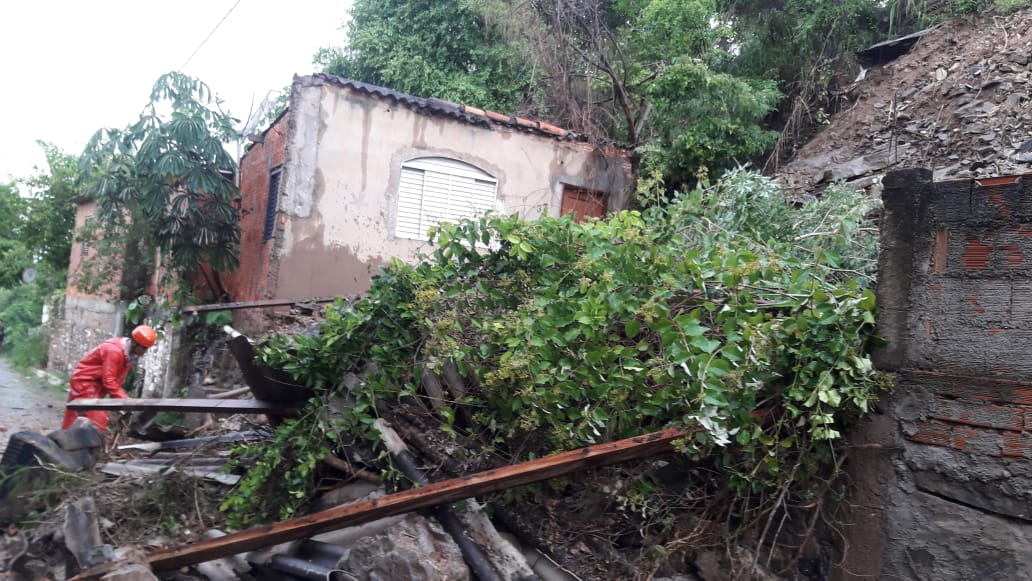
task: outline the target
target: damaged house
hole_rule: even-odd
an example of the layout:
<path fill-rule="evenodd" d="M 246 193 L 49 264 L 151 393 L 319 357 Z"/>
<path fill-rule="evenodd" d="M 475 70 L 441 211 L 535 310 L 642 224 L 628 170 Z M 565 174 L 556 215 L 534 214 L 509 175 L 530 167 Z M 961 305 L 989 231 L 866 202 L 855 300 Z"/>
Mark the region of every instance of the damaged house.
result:
<path fill-rule="evenodd" d="M 633 182 L 632 153 L 628 150 L 592 142 L 581 136 L 551 125 L 433 99 L 421 98 L 350 80 L 321 74 L 294 78 L 290 108 L 259 136 L 241 160 L 241 266 L 222 278 L 228 295 L 237 301 L 359 295 L 366 290 L 380 267 L 393 257 L 409 261 L 428 249 L 426 232 L 432 225 L 488 213 L 517 214 L 528 219 L 569 214 L 598 216 L 627 206 Z M 259 311 L 237 311 L 235 324 L 251 332 L 262 329 Z"/>
<path fill-rule="evenodd" d="M 284 303 L 293 300 L 357 295 L 367 290 L 379 267 L 394 257 L 410 262 L 428 249 L 426 231 L 435 224 L 494 212 L 531 219 L 558 215 L 595 216 L 627 207 L 634 180 L 633 151 L 596 141 L 552 125 L 430 98 L 422 98 L 329 75 L 294 77 L 289 107 L 264 132 L 248 137 L 253 143 L 241 159 L 239 168 L 241 247 L 240 265 L 235 271 L 218 276 L 223 301 Z M 49 365 L 52 371 L 67 374 L 91 345 L 121 331 L 124 305 L 114 305 L 109 296 L 85 294 L 74 285 L 76 267 L 91 250 L 78 241 L 73 245 L 64 314 L 56 323 Z M 160 345 L 144 362 L 146 375 L 172 385 L 167 369 L 174 347 Z M 261 309 L 235 310 L 234 325 L 250 334 L 266 330 Z M 75 226 L 82 229 L 93 212 L 93 200 L 81 199 Z"/>

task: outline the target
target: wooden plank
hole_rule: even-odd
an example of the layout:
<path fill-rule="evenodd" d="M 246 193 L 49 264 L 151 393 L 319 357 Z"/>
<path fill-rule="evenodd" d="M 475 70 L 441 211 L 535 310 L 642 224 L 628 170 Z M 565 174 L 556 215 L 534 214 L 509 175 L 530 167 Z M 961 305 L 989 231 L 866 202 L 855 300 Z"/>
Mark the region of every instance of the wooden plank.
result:
<path fill-rule="evenodd" d="M 228 310 L 237 310 L 253 308 L 257 308 L 281 306 L 289 306 L 297 304 L 316 304 L 329 303 L 335 301 L 338 297 L 318 297 L 314 298 L 284 299 L 272 299 L 252 301 L 244 301 L 183 307 L 180 311 L 185 314 L 195 314 L 203 312 L 210 312 Z"/>
<path fill-rule="evenodd" d="M 689 434 L 685 429 L 667 429 L 654 433 L 588 447 L 510 466 L 430 484 L 377 498 L 362 500 L 308 515 L 203 541 L 193 545 L 159 550 L 148 555 L 147 562 L 155 571 L 165 571 L 262 548 L 392 516 L 432 507 L 594 468 L 654 455 L 671 450 L 674 441 Z M 106 571 L 102 566 L 82 573 L 77 579 L 99 579 Z"/>
<path fill-rule="evenodd" d="M 101 410 L 108 411 L 157 411 L 222 413 L 229 414 L 240 413 L 249 414 L 288 415 L 294 413 L 297 409 L 254 399 L 241 399 L 171 398 L 164 399 L 146 398 L 131 398 L 127 399 L 109 398 L 86 398 L 71 401 L 66 404 L 67 409 L 75 411 Z"/>

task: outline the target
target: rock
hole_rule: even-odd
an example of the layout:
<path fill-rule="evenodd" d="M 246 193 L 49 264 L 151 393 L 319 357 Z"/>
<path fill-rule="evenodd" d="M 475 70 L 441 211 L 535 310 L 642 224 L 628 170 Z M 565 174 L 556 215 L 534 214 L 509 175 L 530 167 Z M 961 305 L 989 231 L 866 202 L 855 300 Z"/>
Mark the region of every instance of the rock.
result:
<path fill-rule="evenodd" d="M 382 496 L 384 492 L 381 486 L 365 481 L 356 481 L 326 492 L 315 501 L 313 505 L 313 510 L 318 511 L 325 510 L 339 505 L 346 504 L 360 499 L 372 497 L 375 492 L 375 496 Z"/>
<path fill-rule="evenodd" d="M 695 560 L 695 566 L 702 581 L 722 581 L 730 577 L 722 571 L 719 555 L 713 551 L 705 551 Z"/>
<path fill-rule="evenodd" d="M 4 534 L 0 541 L 0 571 L 10 571 L 16 561 L 17 561 L 27 552 L 29 544 L 27 540 L 21 532 L 16 532 L 13 534 Z"/>
<path fill-rule="evenodd" d="M 159 581 L 150 568 L 146 563 L 146 554 L 140 549 L 131 546 L 119 548 L 116 555 L 119 561 L 113 570 L 101 577 L 101 581 Z"/>
<path fill-rule="evenodd" d="M 120 566 L 115 570 L 101 577 L 101 581 L 159 581 L 158 577 L 156 577 L 147 565 L 136 563 L 132 563 Z"/>
<path fill-rule="evenodd" d="M 524 553 L 509 539 L 499 533 L 484 511 L 484 507 L 474 499 L 470 499 L 465 502 L 466 506 L 460 515 L 466 526 L 467 535 L 488 554 L 490 560 L 505 579 L 533 579 L 534 573 Z"/>
<path fill-rule="evenodd" d="M 1021 66 L 1025 66 L 1029 64 L 1030 58 L 1028 52 L 1018 50 L 1007 53 L 1005 58 L 1007 58 L 1008 62 Z"/>
<path fill-rule="evenodd" d="M 240 554 L 198 564 L 196 567 L 197 572 L 203 575 L 210 581 L 233 581 L 240 578 L 238 573 L 243 573 L 249 571 L 251 567 Z M 202 536 L 203 540 L 220 538 L 226 535 L 222 530 L 212 529 L 205 532 Z"/>
<path fill-rule="evenodd" d="M 63 535 L 66 547 L 73 555 L 79 567 L 84 569 L 103 562 L 102 541 L 96 515 L 97 509 L 93 497 L 85 497 L 65 506 L 65 516 L 63 530 Z"/>
<path fill-rule="evenodd" d="M 342 567 L 359 581 L 389 581 L 403 579 L 462 581 L 471 580 L 471 575 L 458 548 L 447 533 L 435 522 L 424 517 L 410 514 L 395 526 L 380 534 L 359 539 L 350 547 L 350 555 Z"/>
<path fill-rule="evenodd" d="M 751 552 L 739 546 L 734 546 L 730 560 L 727 557 L 725 552 L 707 551 L 702 553 L 695 562 L 699 577 L 704 581 L 731 581 L 735 579 L 749 579 L 753 581 L 778 581 L 778 577 L 758 564 L 754 565 L 755 555 Z"/>

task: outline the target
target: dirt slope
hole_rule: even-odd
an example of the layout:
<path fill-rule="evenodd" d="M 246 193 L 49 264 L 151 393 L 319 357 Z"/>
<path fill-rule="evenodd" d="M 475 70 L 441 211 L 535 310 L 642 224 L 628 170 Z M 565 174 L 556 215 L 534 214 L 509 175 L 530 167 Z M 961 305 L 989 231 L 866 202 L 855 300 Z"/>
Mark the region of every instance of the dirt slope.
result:
<path fill-rule="evenodd" d="M 954 19 L 920 37 L 907 53 L 881 64 L 868 53 L 859 55 L 856 79 L 841 90 L 840 111 L 831 117 L 826 127 L 799 151 L 792 161 L 775 173 L 788 191 L 797 196 L 815 192 L 830 181 L 846 180 L 863 187 L 877 186 L 877 177 L 894 168 L 921 167 L 933 169 L 935 180 L 959 178 L 983 178 L 1032 172 L 1032 8 L 1007 16 L 989 16 L 978 20 Z"/>

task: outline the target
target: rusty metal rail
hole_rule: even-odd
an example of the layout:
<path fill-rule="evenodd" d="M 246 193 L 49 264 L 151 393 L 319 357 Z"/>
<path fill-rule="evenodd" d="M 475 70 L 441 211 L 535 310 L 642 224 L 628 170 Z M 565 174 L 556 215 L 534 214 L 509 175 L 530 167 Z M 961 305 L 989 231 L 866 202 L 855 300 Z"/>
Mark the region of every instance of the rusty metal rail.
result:
<path fill-rule="evenodd" d="M 67 409 L 74 411 L 100 410 L 107 411 L 147 411 L 198 412 L 218 414 L 228 414 L 243 413 L 275 415 L 289 415 L 296 412 L 296 408 L 254 399 L 218 399 L 196 398 L 168 398 L 164 399 L 142 398 L 119 399 L 115 398 L 85 398 L 71 401 L 66 404 Z"/>
<path fill-rule="evenodd" d="M 376 498 L 358 501 L 316 513 L 200 542 L 193 545 L 164 549 L 148 554 L 146 562 L 156 571 L 165 571 L 262 548 L 392 516 L 432 507 L 590 469 L 654 455 L 672 450 L 673 442 L 693 432 L 683 429 L 667 429 L 658 432 L 570 451 L 510 466 L 434 483 Z M 84 580 L 98 579 L 111 570 L 111 564 L 89 569 L 73 579 Z"/>

